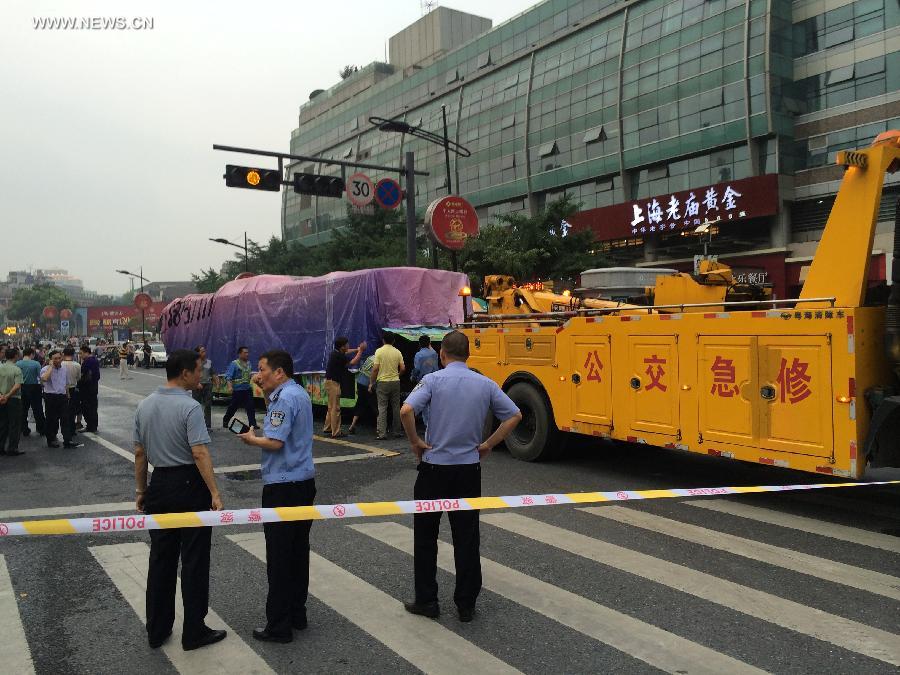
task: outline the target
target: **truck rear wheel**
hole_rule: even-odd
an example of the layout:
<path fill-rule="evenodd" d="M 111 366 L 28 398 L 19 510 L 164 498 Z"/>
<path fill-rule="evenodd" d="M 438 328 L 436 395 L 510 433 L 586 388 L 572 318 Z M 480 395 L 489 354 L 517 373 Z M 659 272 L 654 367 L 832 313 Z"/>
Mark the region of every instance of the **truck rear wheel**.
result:
<path fill-rule="evenodd" d="M 542 461 L 550 459 L 557 454 L 559 433 L 552 418 L 552 411 L 544 395 L 531 384 L 520 382 L 512 386 L 507 393 L 522 413 L 523 419 L 507 438 L 505 443 L 510 452 L 515 458 L 525 461 Z"/>

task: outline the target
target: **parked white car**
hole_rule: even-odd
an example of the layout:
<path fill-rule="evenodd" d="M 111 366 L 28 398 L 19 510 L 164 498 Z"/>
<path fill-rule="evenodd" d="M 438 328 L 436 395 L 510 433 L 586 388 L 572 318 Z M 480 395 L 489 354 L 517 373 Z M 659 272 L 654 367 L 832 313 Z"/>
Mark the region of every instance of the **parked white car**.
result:
<path fill-rule="evenodd" d="M 167 361 L 167 355 L 165 347 L 162 343 L 150 343 L 151 348 L 150 363 L 150 367 L 161 367 L 165 365 Z"/>

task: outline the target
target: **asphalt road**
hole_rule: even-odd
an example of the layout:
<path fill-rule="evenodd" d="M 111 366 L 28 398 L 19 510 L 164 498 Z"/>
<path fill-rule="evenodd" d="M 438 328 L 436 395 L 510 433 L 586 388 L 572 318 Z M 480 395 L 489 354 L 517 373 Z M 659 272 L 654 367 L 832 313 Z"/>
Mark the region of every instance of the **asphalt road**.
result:
<path fill-rule="evenodd" d="M 321 672 L 325 673 L 502 672 L 544 673 L 898 672 L 900 656 L 900 489 L 877 487 L 701 499 L 666 499 L 586 508 L 566 505 L 482 514 L 483 591 L 474 623 L 460 624 L 453 611 L 452 555 L 446 553 L 439 576 L 443 615 L 436 621 L 406 615 L 400 603 L 412 596 L 411 517 L 316 522 L 311 530 L 313 557 L 308 629 L 288 645 L 261 644 L 252 639 L 251 630 L 264 623 L 265 567 L 260 557 L 261 527 L 222 527 L 214 529 L 209 626 L 230 628 L 229 638 L 216 646 L 185 654 L 176 641 L 156 652 L 147 647 L 142 619 L 148 535 L 127 534 L 0 538 L 0 670 L 13 673 L 182 673 Z M 141 398 L 163 383 L 162 371 L 140 372 L 124 382 L 109 368 L 101 381 L 99 439 L 83 434 L 84 449 L 51 450 L 38 438 L 22 439 L 26 456 L 0 459 L 0 521 L 96 513 L 128 514 L 134 486 L 130 439 L 134 408 Z M 640 446 L 583 441 L 554 463 L 525 464 L 498 450 L 483 464 L 484 495 L 533 494 L 580 491 L 825 482 L 821 477 Z M 345 444 L 316 439 L 318 503 L 411 499 L 416 464 L 402 441 L 377 442 L 368 428 Z M 262 483 L 252 466 L 260 457 L 218 428 L 211 445 L 226 508 L 257 507 Z M 872 478 L 898 478 L 899 471 L 879 471 Z M 450 541 L 445 519 L 441 537 Z"/>

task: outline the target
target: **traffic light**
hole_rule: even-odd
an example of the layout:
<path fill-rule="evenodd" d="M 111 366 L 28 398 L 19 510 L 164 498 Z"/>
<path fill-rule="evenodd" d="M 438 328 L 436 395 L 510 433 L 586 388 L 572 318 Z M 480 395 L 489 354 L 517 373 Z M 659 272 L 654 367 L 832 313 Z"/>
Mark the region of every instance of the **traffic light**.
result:
<path fill-rule="evenodd" d="M 281 191 L 281 173 L 275 169 L 262 169 L 250 167 L 231 165 L 226 165 L 224 177 L 227 186 L 268 191 Z"/>
<path fill-rule="evenodd" d="M 304 194 L 328 197 L 334 197 L 339 198 L 343 196 L 345 189 L 345 183 L 343 179 L 339 177 L 302 173 L 294 173 L 293 180 L 294 191 L 299 194 Z"/>

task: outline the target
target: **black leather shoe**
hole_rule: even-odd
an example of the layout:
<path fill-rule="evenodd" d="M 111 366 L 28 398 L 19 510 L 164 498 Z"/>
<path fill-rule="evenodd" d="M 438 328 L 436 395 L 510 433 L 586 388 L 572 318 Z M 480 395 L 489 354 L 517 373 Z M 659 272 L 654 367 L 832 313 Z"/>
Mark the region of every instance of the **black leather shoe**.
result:
<path fill-rule="evenodd" d="M 439 604 L 435 601 L 427 603 L 404 602 L 404 608 L 408 613 L 424 616 L 430 618 L 438 618 L 440 614 Z"/>
<path fill-rule="evenodd" d="M 5 454 L 8 456 L 18 456 L 26 454 L 24 453 L 26 452 L 16 449 L 18 450 L 7 451 Z"/>
<path fill-rule="evenodd" d="M 254 629 L 252 634 L 255 639 L 266 642 L 289 643 L 293 641 L 293 637 L 291 634 L 285 635 L 281 635 L 270 633 L 267 628 L 262 629 Z"/>
<path fill-rule="evenodd" d="M 67 449 L 75 449 L 79 448 L 84 447 L 83 443 L 72 442 L 68 442 L 63 444 L 63 447 Z"/>
<path fill-rule="evenodd" d="M 56 441 L 51 441 L 46 444 L 50 448 L 59 448 L 60 446 L 58 442 Z"/>
<path fill-rule="evenodd" d="M 461 622 L 467 623 L 472 621 L 474 616 L 474 607 L 469 608 L 457 607 L 458 617 Z"/>
<path fill-rule="evenodd" d="M 148 644 L 152 649 L 156 649 L 162 646 L 168 639 L 171 636 L 172 632 L 170 629 L 167 634 L 161 638 L 156 639 L 152 639 L 148 637 Z"/>
<path fill-rule="evenodd" d="M 227 631 L 223 630 L 215 630 L 207 628 L 207 632 L 203 633 L 199 639 L 191 641 L 182 640 L 182 645 L 184 650 L 187 651 L 195 650 L 218 642 L 224 639 L 227 635 Z"/>
<path fill-rule="evenodd" d="M 308 622 L 306 617 L 298 619 L 294 619 L 292 622 L 292 628 L 295 630 L 305 630 L 308 626 Z"/>

